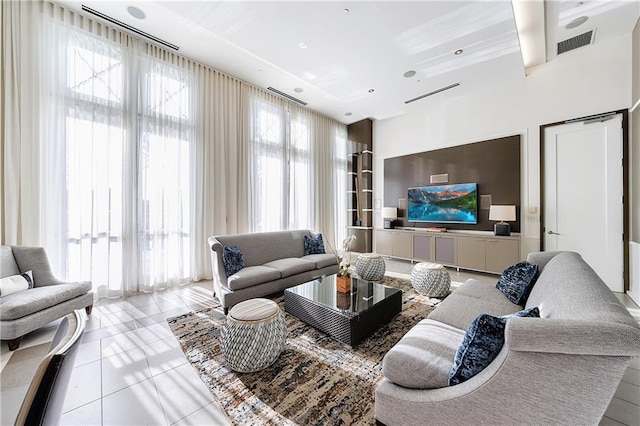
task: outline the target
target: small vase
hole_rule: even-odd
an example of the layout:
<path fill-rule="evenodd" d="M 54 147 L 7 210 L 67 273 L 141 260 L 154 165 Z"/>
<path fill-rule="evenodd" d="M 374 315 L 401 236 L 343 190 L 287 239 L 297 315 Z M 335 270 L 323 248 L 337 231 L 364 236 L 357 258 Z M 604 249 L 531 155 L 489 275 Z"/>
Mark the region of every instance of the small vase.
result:
<path fill-rule="evenodd" d="M 351 277 L 347 276 L 337 276 L 336 281 L 336 289 L 338 292 L 345 293 L 350 292 L 351 282 Z"/>

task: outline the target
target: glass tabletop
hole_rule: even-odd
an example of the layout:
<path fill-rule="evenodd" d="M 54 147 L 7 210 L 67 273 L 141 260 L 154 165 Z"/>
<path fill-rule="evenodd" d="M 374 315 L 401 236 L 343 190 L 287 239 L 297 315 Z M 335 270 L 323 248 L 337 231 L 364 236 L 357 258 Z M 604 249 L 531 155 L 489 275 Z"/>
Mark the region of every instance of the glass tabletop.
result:
<path fill-rule="evenodd" d="M 330 275 L 284 290 L 314 301 L 329 308 L 339 311 L 346 315 L 356 315 L 369 309 L 373 306 L 396 293 L 401 293 L 400 289 L 383 285 L 377 282 L 368 281 L 356 278 L 351 278 L 351 290 L 346 293 L 338 292 L 336 288 L 336 275 Z"/>

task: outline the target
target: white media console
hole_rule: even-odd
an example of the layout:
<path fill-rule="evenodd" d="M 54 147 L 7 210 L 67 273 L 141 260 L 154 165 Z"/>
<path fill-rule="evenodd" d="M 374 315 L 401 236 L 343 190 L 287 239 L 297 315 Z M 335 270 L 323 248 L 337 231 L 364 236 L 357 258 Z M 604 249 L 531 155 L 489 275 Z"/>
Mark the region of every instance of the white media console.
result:
<path fill-rule="evenodd" d="M 467 232 L 463 231 L 431 232 L 418 228 L 407 228 L 381 229 L 377 228 L 375 232 L 375 252 L 381 255 L 418 262 L 425 261 L 440 263 L 446 266 L 491 273 L 500 274 L 507 267 L 521 260 L 520 249 L 520 237 L 517 233 L 510 236 L 496 236 L 491 232 Z"/>

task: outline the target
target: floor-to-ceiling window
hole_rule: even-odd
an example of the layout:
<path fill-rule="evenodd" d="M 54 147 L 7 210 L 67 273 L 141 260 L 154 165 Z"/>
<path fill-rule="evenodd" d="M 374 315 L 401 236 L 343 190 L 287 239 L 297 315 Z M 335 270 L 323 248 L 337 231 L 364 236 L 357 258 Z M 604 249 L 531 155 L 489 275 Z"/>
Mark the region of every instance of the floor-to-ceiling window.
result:
<path fill-rule="evenodd" d="M 339 186 L 346 171 L 346 159 L 341 157 L 343 151 L 337 146 L 346 146 L 343 127 L 331 125 L 309 111 L 298 108 L 277 98 L 261 96 L 253 96 L 250 101 L 250 169 L 253 207 L 252 223 L 254 231 L 269 231 L 285 229 L 309 229 L 330 234 L 331 237 L 343 235 L 341 231 L 321 229 L 326 221 L 326 217 L 331 217 L 333 223 L 343 223 L 338 218 L 345 213 L 342 197 L 344 190 Z M 320 211 L 323 205 L 334 206 L 340 205 L 342 210 L 324 213 Z M 334 175 L 333 170 L 341 171 Z"/>
<path fill-rule="evenodd" d="M 118 295 L 137 290 L 150 290 L 190 280 L 191 193 L 192 181 L 191 165 L 195 134 L 193 119 L 193 78 L 189 72 L 137 51 L 134 45 L 126 47 L 52 21 L 45 40 L 50 46 L 47 63 L 52 71 L 47 79 L 46 90 L 47 144 L 44 150 L 44 183 L 49 189 L 43 196 L 43 205 L 51 207 L 51 215 L 46 219 L 48 240 L 59 248 L 53 256 L 69 280 L 91 280 L 98 295 Z"/>
<path fill-rule="evenodd" d="M 139 290 L 153 290 L 192 279 L 211 279 L 211 264 L 207 243 L 208 236 L 264 230 L 306 228 L 321 232 L 331 249 L 344 233 L 346 156 L 346 127 L 336 121 L 156 45 L 52 2 L 4 2 L 2 50 L 10 78 L 4 79 L 1 115 L 9 141 L 3 159 L 5 202 L 0 208 L 0 236 L 4 244 L 44 245 L 56 273 L 63 279 L 92 281 L 97 296 L 117 296 Z"/>
<path fill-rule="evenodd" d="M 271 231 L 284 229 L 288 228 L 288 190 L 287 186 L 288 172 L 288 162 L 287 111 L 282 103 L 272 102 L 254 97 L 250 101 L 250 134 L 251 138 L 250 153 L 252 176 L 252 193 L 253 197 L 252 226 L 254 231 Z"/>

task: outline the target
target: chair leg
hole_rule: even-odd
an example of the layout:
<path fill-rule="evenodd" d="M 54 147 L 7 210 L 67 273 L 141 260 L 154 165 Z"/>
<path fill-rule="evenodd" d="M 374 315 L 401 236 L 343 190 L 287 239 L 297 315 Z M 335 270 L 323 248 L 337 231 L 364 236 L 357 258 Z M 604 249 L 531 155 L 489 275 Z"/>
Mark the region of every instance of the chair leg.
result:
<path fill-rule="evenodd" d="M 85 310 L 87 315 L 91 315 L 93 306 L 93 304 L 90 305 L 85 307 Z"/>
<path fill-rule="evenodd" d="M 14 339 L 12 339 L 7 341 L 8 347 L 10 351 L 15 351 L 19 346 L 23 337 L 24 336 L 21 336 Z"/>

